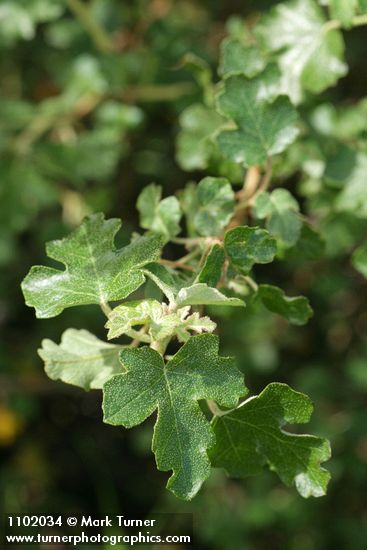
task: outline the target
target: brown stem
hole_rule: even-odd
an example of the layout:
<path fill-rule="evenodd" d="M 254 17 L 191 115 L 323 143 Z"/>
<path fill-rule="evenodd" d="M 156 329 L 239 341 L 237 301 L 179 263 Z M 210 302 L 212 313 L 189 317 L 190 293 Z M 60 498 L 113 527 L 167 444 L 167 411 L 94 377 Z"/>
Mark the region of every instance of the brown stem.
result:
<path fill-rule="evenodd" d="M 242 224 L 247 212 L 248 203 L 255 194 L 259 184 L 261 175 L 259 166 L 252 166 L 247 170 L 242 190 L 237 193 L 236 197 L 239 201 L 234 214 L 227 228 L 230 229 Z"/>

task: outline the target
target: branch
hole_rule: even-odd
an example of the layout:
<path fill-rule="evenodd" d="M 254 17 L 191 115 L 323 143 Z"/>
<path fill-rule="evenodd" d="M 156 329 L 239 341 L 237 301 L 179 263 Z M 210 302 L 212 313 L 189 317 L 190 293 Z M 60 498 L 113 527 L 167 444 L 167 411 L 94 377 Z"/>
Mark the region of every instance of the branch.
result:
<path fill-rule="evenodd" d="M 70 10 L 74 13 L 90 36 L 98 50 L 104 53 L 110 52 L 114 50 L 114 45 L 105 29 L 95 20 L 90 11 L 90 7 L 80 0 L 67 0 L 67 4 Z"/>

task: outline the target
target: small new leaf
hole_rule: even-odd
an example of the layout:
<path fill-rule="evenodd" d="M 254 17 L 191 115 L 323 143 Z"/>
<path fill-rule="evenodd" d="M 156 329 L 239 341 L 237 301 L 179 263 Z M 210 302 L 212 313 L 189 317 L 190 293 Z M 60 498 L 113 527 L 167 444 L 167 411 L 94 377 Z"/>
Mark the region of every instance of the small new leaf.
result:
<path fill-rule="evenodd" d="M 227 231 L 224 241 L 225 250 L 230 260 L 232 266 L 238 271 L 246 275 L 255 264 L 263 264 L 272 262 L 277 251 L 275 239 L 269 235 L 268 231 L 257 227 L 241 226 Z"/>
<path fill-rule="evenodd" d="M 196 189 L 196 210 L 189 215 L 192 219 L 193 225 L 198 233 L 203 236 L 216 236 L 220 235 L 233 215 L 235 203 L 235 197 L 231 186 L 227 179 L 223 178 L 207 177 L 200 181 Z"/>
<path fill-rule="evenodd" d="M 208 168 L 212 156 L 216 153 L 213 138 L 214 134 L 224 121 L 222 117 L 212 108 L 207 107 L 201 104 L 193 104 L 185 109 L 181 115 L 179 120 L 181 129 L 177 137 L 177 145 L 176 158 L 178 163 L 184 170 L 188 171 Z"/>
<path fill-rule="evenodd" d="M 287 97 L 283 96 L 275 98 L 279 93 L 277 83 L 277 74 L 271 65 L 260 75 L 250 80 L 243 75 L 229 76 L 224 82 L 224 87 L 217 97 L 219 112 L 236 123 L 236 129 L 222 130 L 218 135 L 217 140 L 220 150 L 229 159 L 247 166 L 265 163 L 266 159 L 285 150 L 289 144 L 293 142 L 298 134 L 296 123 L 298 116 Z"/>
<path fill-rule="evenodd" d="M 126 302 L 116 307 L 109 315 L 109 319 L 105 326 L 109 329 L 108 335 L 108 339 L 115 338 L 123 334 L 132 335 L 130 332 L 133 327 L 137 325 L 142 326 L 147 326 L 147 334 L 140 335 L 141 340 L 149 343 L 152 341 L 158 341 L 163 339 L 177 337 L 180 342 L 184 342 L 188 340 L 192 333 L 213 332 L 217 325 L 207 317 L 202 317 L 196 312 L 190 315 L 190 307 L 185 307 L 171 310 L 167 304 L 159 302 L 155 300 L 143 300 L 141 301 Z"/>
<path fill-rule="evenodd" d="M 325 494 L 330 475 L 319 465 L 330 458 L 330 448 L 327 440 L 309 435 L 298 435 L 286 432 L 281 428 L 287 423 L 305 423 L 309 421 L 313 408 L 310 400 L 306 395 L 296 392 L 285 384 L 273 383 L 268 385 L 260 395 L 251 398 L 230 413 L 214 418 L 213 426 L 216 437 L 216 444 L 210 451 L 212 466 L 224 468 L 230 476 L 240 478 L 261 473 L 263 467 L 266 463 L 271 470 L 275 471 L 286 485 L 295 487 L 301 495 L 306 498 L 310 496 L 319 497 Z"/>
<path fill-rule="evenodd" d="M 81 225 L 66 238 L 47 243 L 46 250 L 49 257 L 66 265 L 65 270 L 42 266 L 33 266 L 21 285 L 27 305 L 35 308 L 37 318 L 48 318 L 56 316 L 68 307 L 90 304 L 104 304 L 109 301 L 119 300 L 126 297 L 142 285 L 145 279 L 141 269 L 144 265 L 159 258 L 162 241 L 158 236 L 140 237 L 124 248 L 117 250 L 114 245 L 114 238 L 121 225 L 120 219 L 104 220 L 103 214 L 95 214 L 85 219 Z"/>
<path fill-rule="evenodd" d="M 289 247 L 295 244 L 300 236 L 302 226 L 302 222 L 299 213 L 299 206 L 297 202 L 287 189 L 275 189 L 272 193 L 264 192 L 260 193 L 256 198 L 254 203 L 253 212 L 256 217 L 260 219 L 266 219 L 266 227 L 271 234 L 285 247 Z"/>
<path fill-rule="evenodd" d="M 207 454 L 207 449 L 214 445 L 215 439 L 210 425 L 199 407 L 198 401 L 202 399 L 211 399 L 226 407 L 234 406 L 241 395 L 246 393 L 241 373 L 236 369 L 233 359 L 218 357 L 218 338 L 212 335 L 193 336 L 169 362 L 165 363 L 161 355 L 150 348 L 126 349 L 121 352 L 121 361 L 127 372 L 109 379 L 103 389 L 104 396 L 103 400 L 104 420 L 108 424 L 119 425 L 129 428 L 141 423 L 158 408 L 157 421 L 154 430 L 152 449 L 155 454 L 158 468 L 163 471 L 174 471 L 166 486 L 177 496 L 189 500 L 193 498 L 204 481 L 210 475 L 210 464 Z"/>
<path fill-rule="evenodd" d="M 264 284 L 259 286 L 257 295 L 262 301 L 265 306 L 268 310 L 278 314 L 287 319 L 291 324 L 298 325 L 305 325 L 312 315 L 314 314 L 307 298 L 302 296 L 292 297 L 287 297 L 281 289 L 275 286 Z"/>
<path fill-rule="evenodd" d="M 178 199 L 173 196 L 167 197 L 161 201 L 162 191 L 162 187 L 154 184 L 150 184 L 143 189 L 138 198 L 137 205 L 140 215 L 140 225 L 144 228 L 163 236 L 167 240 L 177 235 L 180 231 L 181 208 Z"/>
<path fill-rule="evenodd" d="M 80 387 L 85 390 L 96 389 L 101 389 L 104 383 L 113 375 L 122 371 L 122 366 L 119 360 L 119 356 L 122 346 L 113 345 L 103 342 L 86 330 L 67 329 L 62 336 L 60 344 L 57 344 L 47 338 L 42 341 L 42 348 L 37 351 L 45 364 L 45 370 L 48 376 L 53 380 L 60 380 L 66 383 Z"/>

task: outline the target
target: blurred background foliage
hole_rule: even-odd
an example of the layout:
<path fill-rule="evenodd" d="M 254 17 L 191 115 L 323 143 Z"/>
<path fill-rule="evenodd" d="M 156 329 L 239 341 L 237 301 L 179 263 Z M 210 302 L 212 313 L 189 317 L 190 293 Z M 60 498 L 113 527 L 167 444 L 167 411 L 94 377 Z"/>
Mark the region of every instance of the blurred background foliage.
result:
<path fill-rule="evenodd" d="M 198 180 L 207 172 L 230 174 L 232 182 L 241 182 L 241 170 L 210 159 L 211 151 L 198 159 L 190 156 L 191 137 L 201 131 L 200 114 L 184 110 L 210 95 L 210 70 L 217 71 L 220 42 L 228 32 L 236 33 L 245 17 L 250 27 L 262 11 L 268 11 L 274 2 L 226 0 L 137 0 L 133 2 L 113 0 L 0 0 L 1 93 L 0 108 L 0 428 L 0 493 L 4 512 L 87 511 L 101 514 L 116 510 L 120 512 L 179 511 L 195 513 L 197 548 L 300 550 L 346 548 L 355 550 L 367 548 L 367 408 L 367 324 L 365 279 L 351 267 L 348 257 L 366 233 L 366 219 L 350 209 L 336 215 L 328 211 L 329 198 L 340 190 L 340 182 L 351 170 L 350 144 L 358 142 L 365 148 L 367 113 L 365 94 L 366 31 L 359 27 L 345 34 L 348 73 L 337 85 L 318 96 L 311 96 L 300 106 L 305 121 L 329 152 L 323 176 L 328 185 L 320 187 L 320 151 L 312 140 L 293 145 L 274 167 L 276 175 L 297 197 L 306 210 L 326 212 L 322 220 L 327 256 L 311 253 L 308 260 L 299 248 L 287 252 L 286 260 L 271 266 L 271 277 L 291 293 L 308 295 L 316 315 L 306 327 L 290 327 L 285 321 L 262 310 L 241 312 L 213 311 L 214 318 L 220 319 L 223 354 L 235 354 L 253 392 L 260 390 L 270 381 L 283 381 L 310 395 L 316 406 L 310 432 L 331 438 L 333 458 L 327 466 L 333 474 L 327 497 L 305 501 L 270 473 L 243 481 L 228 480 L 217 470 L 192 504 L 178 501 L 163 489 L 166 475 L 156 470 L 149 446 L 153 419 L 131 431 L 101 424 L 100 392 L 87 393 L 46 379 L 36 350 L 42 337 L 57 339 L 67 327 L 86 328 L 103 338 L 103 317 L 97 307 L 68 310 L 55 319 L 40 322 L 24 304 L 19 285 L 30 265 L 44 261 L 44 242 L 69 232 L 89 212 L 104 211 L 107 217 L 122 217 L 124 224 L 120 239 L 127 241 L 130 231 L 137 229 L 136 198 L 144 186 L 154 181 L 162 185 L 165 193 L 172 194 L 192 179 Z M 359 207 L 365 204 L 366 182 L 358 175 Z M 266 266 L 259 270 L 260 279 L 266 272 Z M 183 61 L 188 52 L 196 56 Z"/>

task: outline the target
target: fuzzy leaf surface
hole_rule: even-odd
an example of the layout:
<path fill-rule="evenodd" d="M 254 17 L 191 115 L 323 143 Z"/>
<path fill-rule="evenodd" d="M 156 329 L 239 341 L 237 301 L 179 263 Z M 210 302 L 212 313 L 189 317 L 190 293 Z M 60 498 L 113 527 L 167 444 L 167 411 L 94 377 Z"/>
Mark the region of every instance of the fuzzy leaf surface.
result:
<path fill-rule="evenodd" d="M 197 209 L 193 214 L 193 223 L 198 233 L 203 236 L 215 236 L 220 235 L 232 216 L 234 211 L 235 201 L 234 193 L 230 184 L 227 179 L 223 178 L 207 177 L 200 181 L 196 189 L 196 201 Z"/>
<path fill-rule="evenodd" d="M 196 311 L 190 315 L 190 307 L 185 307 L 171 311 L 167 305 L 151 299 L 149 300 L 126 302 L 114 308 L 109 315 L 109 319 L 105 326 L 109 329 L 108 335 L 108 339 L 115 338 L 123 334 L 129 334 L 129 331 L 136 325 L 142 326 L 147 324 L 149 336 L 145 335 L 146 341 L 158 341 L 170 337 L 176 336 L 181 343 L 187 341 L 191 335 L 191 331 L 195 333 L 212 332 L 216 329 L 216 324 L 207 317 L 201 317 Z"/>
<path fill-rule="evenodd" d="M 248 166 L 265 163 L 266 159 L 285 150 L 289 144 L 293 142 L 298 134 L 296 123 L 298 115 L 287 97 L 279 96 L 277 78 L 278 76 L 270 66 L 261 74 L 251 80 L 242 75 L 229 76 L 224 82 L 224 86 L 217 99 L 219 112 L 235 123 L 237 129 L 223 130 L 218 134 L 217 140 L 220 150 L 229 159 Z"/>
<path fill-rule="evenodd" d="M 241 374 L 235 367 L 233 359 L 219 357 L 218 352 L 218 338 L 212 335 L 193 336 L 176 354 L 169 362 L 165 363 L 161 355 L 149 347 L 122 350 L 121 360 L 127 374 L 116 375 L 105 384 L 103 402 L 104 422 L 115 425 L 122 425 L 129 428 L 141 423 L 158 409 L 157 421 L 155 426 L 152 447 L 158 467 L 162 471 L 174 471 L 166 486 L 177 496 L 188 500 L 194 497 L 203 482 L 210 475 L 210 463 L 206 450 L 213 445 L 215 441 L 212 428 L 199 407 L 198 401 L 202 399 L 213 399 L 227 407 L 233 406 L 246 391 Z"/>
<path fill-rule="evenodd" d="M 103 304 L 110 301 L 123 299 L 141 286 L 145 279 L 141 269 L 146 264 L 159 258 L 162 241 L 156 236 L 138 238 L 126 247 L 116 250 L 114 243 L 114 238 L 121 225 L 120 219 L 104 220 L 103 214 L 94 214 L 85 219 L 79 228 L 63 239 L 49 242 L 46 246 L 47 256 L 65 265 L 65 270 L 42 266 L 33 266 L 21 285 L 27 305 L 36 308 L 36 317 L 43 318 L 54 317 L 68 307 L 91 304 Z"/>
<path fill-rule="evenodd" d="M 222 43 L 221 48 L 221 55 L 219 67 L 219 73 L 222 77 L 240 73 L 244 74 L 247 78 L 252 78 L 262 71 L 266 65 L 266 61 L 256 46 L 243 44 L 240 40 L 231 37 L 227 37 Z"/>
<path fill-rule="evenodd" d="M 119 356 L 122 346 L 114 345 L 102 341 L 86 330 L 68 329 L 62 335 L 60 344 L 56 344 L 51 340 L 45 338 L 42 342 L 42 348 L 37 351 L 45 364 L 45 370 L 48 376 L 53 380 L 60 380 L 66 383 L 80 387 L 86 390 L 95 389 L 101 389 L 104 383 L 113 375 L 122 371 L 122 366 L 119 360 Z"/>
<path fill-rule="evenodd" d="M 305 325 L 312 315 L 314 314 L 307 298 L 303 296 L 291 297 L 286 296 L 282 289 L 272 285 L 264 284 L 259 286 L 257 295 L 262 301 L 265 306 L 268 310 L 278 314 L 287 319 L 291 324 L 298 325 Z"/>
<path fill-rule="evenodd" d="M 319 465 L 330 458 L 330 447 L 327 440 L 309 435 L 290 434 L 282 429 L 285 424 L 305 423 L 309 421 L 313 408 L 308 396 L 295 391 L 285 384 L 272 383 L 265 388 L 262 393 L 249 399 L 233 411 L 213 420 L 213 426 L 216 437 L 216 444 L 210 451 L 212 466 L 224 468 L 230 476 L 240 478 L 261 473 L 265 464 L 276 473 L 287 486 L 295 486 L 298 492 L 305 498 L 311 496 L 318 497 L 324 495 L 330 475 Z"/>
<path fill-rule="evenodd" d="M 273 260 L 276 253 L 276 241 L 266 230 L 256 227 L 240 226 L 227 231 L 224 241 L 225 250 L 230 260 L 232 266 L 241 273 L 247 274 L 255 264 L 262 264 L 269 263 Z"/>
<path fill-rule="evenodd" d="M 299 214 L 299 206 L 297 202 L 288 190 L 280 188 L 270 193 L 266 192 L 261 193 L 256 197 L 253 211 L 255 216 L 260 219 L 266 219 L 266 227 L 271 234 L 285 247 L 289 247 L 295 244 L 299 238 L 301 233 L 302 223 Z"/>
<path fill-rule="evenodd" d="M 237 298 L 227 297 L 217 289 L 209 286 L 203 283 L 196 283 L 190 286 L 182 288 L 178 293 L 176 298 L 176 302 L 179 306 L 192 305 L 206 305 L 229 306 L 245 307 L 245 303 L 241 300 Z"/>
<path fill-rule="evenodd" d="M 143 189 L 138 198 L 137 205 L 140 215 L 140 225 L 144 228 L 161 235 L 168 240 L 177 235 L 180 231 L 181 208 L 178 199 L 173 196 L 167 197 L 161 200 L 162 192 L 162 187 L 151 183 Z"/>
<path fill-rule="evenodd" d="M 219 244 L 215 244 L 211 249 L 206 258 L 204 264 L 201 269 L 198 275 L 197 280 L 198 283 L 205 283 L 211 287 L 215 287 L 219 281 L 221 277 L 223 267 L 225 260 L 225 255 L 223 247 Z"/>
<path fill-rule="evenodd" d="M 283 93 L 288 93 L 294 103 L 299 103 L 303 97 L 303 89 L 316 94 L 335 84 L 337 80 L 346 74 L 348 68 L 344 62 L 344 45 L 342 35 L 338 30 L 325 28 L 326 20 L 320 7 L 315 0 L 293 0 L 278 4 L 263 20 L 257 28 L 257 34 L 265 47 L 271 52 L 279 53 L 278 61 L 282 76 L 282 83 Z"/>

